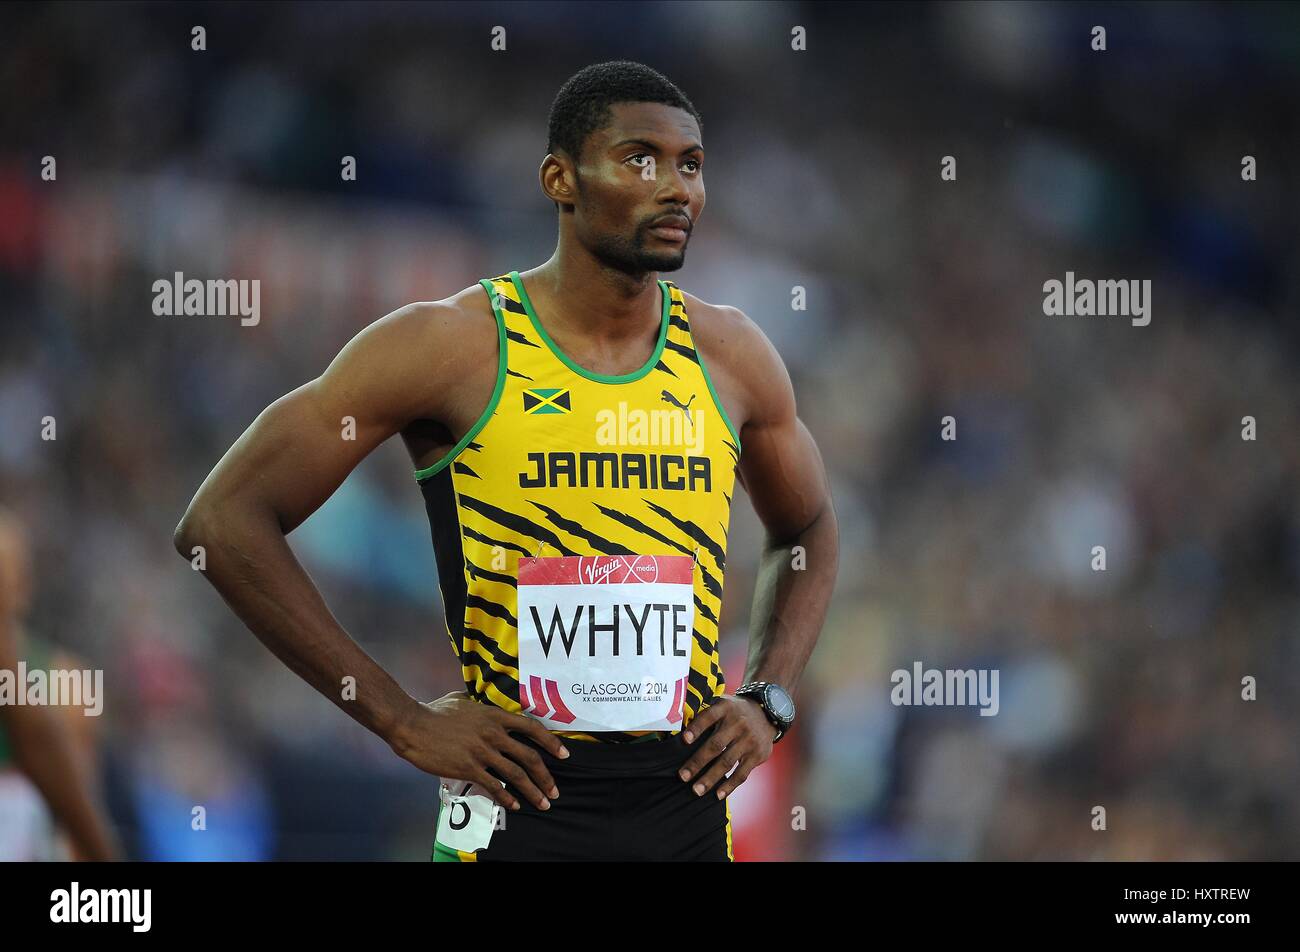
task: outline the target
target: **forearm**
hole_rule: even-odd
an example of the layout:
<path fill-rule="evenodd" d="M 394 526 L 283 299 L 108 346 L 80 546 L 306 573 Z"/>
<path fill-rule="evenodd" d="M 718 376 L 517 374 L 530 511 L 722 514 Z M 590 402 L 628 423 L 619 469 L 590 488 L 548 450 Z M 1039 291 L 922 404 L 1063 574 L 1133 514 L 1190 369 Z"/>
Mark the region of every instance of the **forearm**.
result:
<path fill-rule="evenodd" d="M 838 567 L 838 528 L 829 499 L 820 515 L 792 540 L 782 541 L 768 536 L 760 561 L 751 616 L 749 651 L 744 681 L 759 680 L 774 682 L 794 693 L 820 633 L 831 595 Z"/>
<path fill-rule="evenodd" d="M 205 563 L 204 574 L 252 633 L 287 666 L 347 714 L 391 744 L 397 727 L 417 702 L 352 639 L 333 616 L 313 582 L 293 554 L 273 514 L 257 514 L 235 504 L 199 509 L 198 514 L 188 514 L 176 533 L 177 550 L 189 559 L 195 546 L 204 546 Z"/>

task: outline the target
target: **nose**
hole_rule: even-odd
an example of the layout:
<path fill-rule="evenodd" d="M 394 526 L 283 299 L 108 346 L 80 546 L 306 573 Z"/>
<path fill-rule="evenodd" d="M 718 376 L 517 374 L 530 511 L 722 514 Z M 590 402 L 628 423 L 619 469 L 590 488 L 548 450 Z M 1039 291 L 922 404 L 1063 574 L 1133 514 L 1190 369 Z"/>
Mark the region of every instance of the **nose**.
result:
<path fill-rule="evenodd" d="M 689 205 L 690 193 L 684 176 L 677 168 L 670 163 L 661 163 L 658 174 L 659 186 L 656 196 L 656 202 L 663 204 L 672 204 L 684 209 Z M 663 170 L 664 165 L 668 165 L 669 169 L 665 174 Z"/>

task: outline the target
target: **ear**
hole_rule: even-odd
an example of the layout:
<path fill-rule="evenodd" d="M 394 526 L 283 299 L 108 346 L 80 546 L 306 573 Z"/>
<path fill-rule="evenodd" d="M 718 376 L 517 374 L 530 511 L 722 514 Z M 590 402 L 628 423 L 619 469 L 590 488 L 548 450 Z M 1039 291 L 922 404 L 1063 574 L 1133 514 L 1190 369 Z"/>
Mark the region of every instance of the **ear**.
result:
<path fill-rule="evenodd" d="M 539 181 L 543 192 L 549 200 L 562 204 L 573 204 L 576 196 L 576 175 L 572 161 L 565 152 L 549 153 L 544 159 L 539 170 Z"/>

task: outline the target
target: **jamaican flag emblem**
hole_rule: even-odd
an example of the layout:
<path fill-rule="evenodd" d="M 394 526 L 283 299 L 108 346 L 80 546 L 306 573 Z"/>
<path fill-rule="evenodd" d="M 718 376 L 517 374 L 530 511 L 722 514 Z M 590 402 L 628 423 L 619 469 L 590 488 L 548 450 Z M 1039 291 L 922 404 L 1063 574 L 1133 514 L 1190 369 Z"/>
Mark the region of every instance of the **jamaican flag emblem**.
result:
<path fill-rule="evenodd" d="M 571 412 L 570 390 L 566 388 L 534 388 L 524 390 L 522 395 L 524 412 L 531 415 L 546 414 L 559 414 Z"/>

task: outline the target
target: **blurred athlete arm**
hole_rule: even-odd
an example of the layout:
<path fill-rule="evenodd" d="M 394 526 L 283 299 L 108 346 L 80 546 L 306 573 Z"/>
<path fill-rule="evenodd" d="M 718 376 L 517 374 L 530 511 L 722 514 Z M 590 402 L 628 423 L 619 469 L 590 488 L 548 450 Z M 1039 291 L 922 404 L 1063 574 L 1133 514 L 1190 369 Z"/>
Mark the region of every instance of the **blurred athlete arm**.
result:
<path fill-rule="evenodd" d="M 403 758 L 432 774 L 480 783 L 502 806 L 517 807 L 513 797 L 492 779 L 491 770 L 540 807 L 555 785 L 537 753 L 508 735 L 507 731 L 525 732 L 559 756 L 561 742 L 534 720 L 473 702 L 463 691 L 421 706 L 341 628 L 284 537 L 317 510 L 374 448 L 415 421 L 442 417 L 446 397 L 464 377 L 462 363 L 474 347 L 468 333 L 491 332 L 490 360 L 496 361 L 495 330 L 468 326 L 471 317 L 450 303 L 411 304 L 372 324 L 348 343 L 321 376 L 273 402 L 233 445 L 202 484 L 176 530 L 174 541 L 178 552 L 189 560 L 197 545 L 205 548 L 205 576 L 256 636 L 291 669 L 342 710 L 382 738 Z M 344 677 L 354 678 L 355 700 L 344 699 Z M 343 438 L 346 419 L 354 420 L 354 439 Z"/>
<path fill-rule="evenodd" d="M 740 387 L 744 416 L 739 428 L 742 445 L 738 477 L 767 533 L 759 564 L 750 624 L 750 642 L 744 681 L 773 681 L 794 695 L 823 624 L 838 568 L 838 529 L 823 461 L 813 438 L 797 415 L 794 391 L 783 361 L 761 329 L 735 308 L 718 308 L 726 314 L 726 348 L 705 356 L 711 365 L 722 362 L 728 380 Z M 688 743 L 716 723 L 713 734 L 684 766 L 693 783 L 712 790 L 736 763 L 739 768 L 716 789 L 721 798 L 744 782 L 750 771 L 770 756 L 773 728 L 755 702 L 724 696 L 695 718 L 686 730 Z"/>
<path fill-rule="evenodd" d="M 68 833 L 77 857 L 89 860 L 112 860 L 118 856 L 118 849 L 106 817 L 91 792 L 94 785 L 83 758 L 78 755 L 73 732 L 59 709 L 37 705 L 0 705 L 0 724 L 9 736 L 15 763 L 41 793 L 57 823 Z M 26 585 L 25 553 L 16 531 L 0 524 L 0 670 L 11 670 L 16 678 L 21 653 L 18 620 L 22 598 L 19 589 Z"/>

